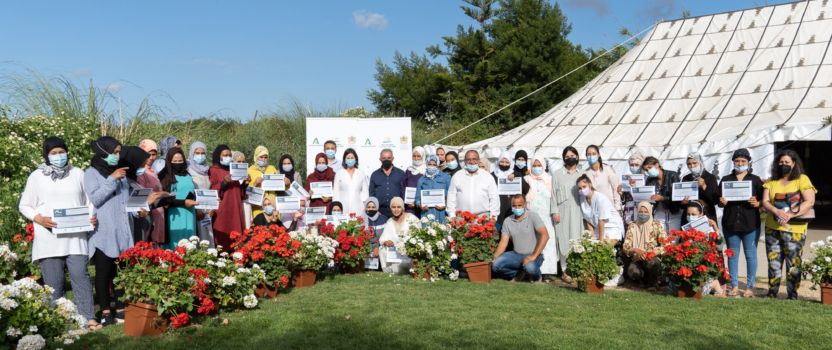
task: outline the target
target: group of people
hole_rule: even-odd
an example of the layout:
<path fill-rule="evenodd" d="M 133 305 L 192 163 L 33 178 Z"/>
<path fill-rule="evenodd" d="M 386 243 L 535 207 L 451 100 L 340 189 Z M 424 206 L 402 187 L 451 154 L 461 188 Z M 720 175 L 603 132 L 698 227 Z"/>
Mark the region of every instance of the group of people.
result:
<path fill-rule="evenodd" d="M 174 137 L 141 141 L 138 146 L 125 146 L 112 137 L 102 137 L 90 144 L 94 153 L 89 170 L 81 170 L 68 163 L 69 149 L 63 139 L 51 137 L 43 142 L 43 163 L 30 174 L 18 210 L 35 224 L 32 262 L 40 266 L 45 284 L 54 287 L 53 298 L 64 296 L 64 270 L 68 270 L 79 312 L 88 319 L 91 331 L 124 320 L 123 290 L 111 290 L 120 255 L 140 240 L 171 250 L 181 240 L 195 235 L 217 248 L 231 248 L 231 233 L 255 226 L 278 226 L 297 231 L 307 227 L 305 207 L 326 207 L 326 215 L 359 215 L 374 233 L 372 257 L 380 260 L 380 270 L 392 273 L 409 273 L 408 265 L 387 261 L 387 249 L 422 218 L 453 221 L 458 211 L 487 216 L 496 222 L 501 236 L 492 264 L 493 272 L 513 280 L 523 280 L 527 274 L 533 282 L 546 282 L 559 273 L 563 281 L 571 284 L 572 278 L 564 273 L 571 244 L 585 230 L 617 247 L 622 259 L 622 274 L 653 289 L 658 285 L 661 267 L 658 258 L 646 261 L 647 252 L 663 253 L 664 236 L 685 224 L 706 215 L 717 233 L 716 207 L 723 208 L 722 227 L 728 248 L 738 251 L 742 244 L 748 264 L 748 288 L 742 296 L 753 296 L 757 243 L 760 233 L 760 206 L 767 211 L 765 229 L 770 287 L 769 296 L 778 294 L 784 260 L 789 298 L 796 298 L 800 280 L 800 261 L 807 223 L 791 220 L 807 213 L 813 205 L 815 190 L 805 173 L 799 156 L 791 150 L 778 151 L 771 169 L 772 177 L 765 183 L 750 171 L 751 154 L 743 148 L 733 153 L 734 170 L 720 181 L 749 181 L 754 193 L 748 201 L 726 201 L 714 176 L 705 170 L 701 155 L 692 152 L 686 160 L 690 173 L 683 178 L 675 171 L 664 169 L 656 158 L 634 153 L 629 160 L 631 173 L 646 175 L 646 184 L 657 189 L 651 200 L 635 204 L 629 192 L 625 192 L 613 167 L 603 163 L 598 146 L 589 146 L 585 154 L 589 167 L 581 170 L 577 148 L 567 146 L 562 153 L 564 167 L 553 170 L 542 156 L 531 157 L 524 151 L 501 153 L 492 172 L 490 162 L 473 150 L 464 152 L 461 164 L 458 153 L 438 148 L 434 155 L 417 146 L 411 154 L 412 164 L 405 171 L 393 166 L 394 152 L 385 148 L 380 154 L 381 167 L 368 175 L 360 169 L 357 151 L 347 148 L 337 160 L 337 143 L 327 140 L 322 153 L 316 154 L 314 171 L 302 180 L 291 155 L 282 154 L 276 167 L 269 164 L 269 149 L 257 146 L 245 179 L 231 179 L 230 164 L 247 162 L 244 155 L 222 144 L 210 151 L 203 142 L 193 141 L 185 154 L 182 142 Z M 51 208 L 67 208 L 93 206 L 92 232 L 54 235 Z M 266 191 L 261 205 L 246 203 L 248 186 L 262 187 L 265 175 L 284 174 L 284 191 Z M 694 181 L 699 183 L 699 200 L 671 201 L 673 182 Z M 150 188 L 146 211 L 127 212 L 127 202 L 133 190 Z M 714 294 L 738 296 L 737 256 L 728 258 L 732 291 L 723 290 L 719 281 L 714 281 Z M 195 190 L 217 190 L 219 203 L 216 210 L 197 209 Z M 285 212 L 276 211 L 277 197 L 299 196 L 300 210 Z M 446 194 L 443 205 L 422 203 L 421 190 L 441 190 Z M 520 193 L 499 195 L 497 182 L 521 180 Z M 98 322 L 94 315 L 93 286 L 86 264 L 95 265 L 94 286 L 102 316 Z M 333 196 L 316 195 L 310 184 L 329 181 Z M 290 190 L 292 183 L 302 184 L 309 196 Z M 111 310 L 111 292 L 115 299 L 115 310 Z M 415 188 L 415 199 L 405 194 Z"/>

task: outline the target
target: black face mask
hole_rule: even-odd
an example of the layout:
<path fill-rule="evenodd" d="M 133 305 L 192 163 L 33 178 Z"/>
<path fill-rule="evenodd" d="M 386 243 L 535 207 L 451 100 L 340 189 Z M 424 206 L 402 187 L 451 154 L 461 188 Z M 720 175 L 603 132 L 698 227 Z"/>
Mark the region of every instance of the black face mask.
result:
<path fill-rule="evenodd" d="M 403 212 L 398 215 L 393 214 L 393 218 L 397 220 L 403 216 L 404 212 L 405 211 L 401 211 Z"/>
<path fill-rule="evenodd" d="M 781 174 L 781 176 L 786 176 L 791 173 L 792 167 L 792 166 L 784 164 L 778 165 L 778 167 Z"/>
<path fill-rule="evenodd" d="M 382 167 L 386 169 L 387 169 L 391 168 L 393 164 L 392 160 L 383 160 L 382 163 Z"/>
<path fill-rule="evenodd" d="M 576 158 L 566 158 L 564 161 L 564 163 L 568 166 L 574 166 L 578 163 L 578 159 Z"/>
<path fill-rule="evenodd" d="M 376 215 L 377 214 L 377 210 L 367 210 L 366 213 L 368 217 L 372 217 Z"/>
<path fill-rule="evenodd" d="M 509 170 L 510 166 L 511 165 L 499 165 L 499 167 L 501 171 L 505 171 Z"/>
<path fill-rule="evenodd" d="M 172 163 L 171 166 L 174 171 L 178 172 L 182 172 L 184 169 L 186 165 L 186 163 Z"/>

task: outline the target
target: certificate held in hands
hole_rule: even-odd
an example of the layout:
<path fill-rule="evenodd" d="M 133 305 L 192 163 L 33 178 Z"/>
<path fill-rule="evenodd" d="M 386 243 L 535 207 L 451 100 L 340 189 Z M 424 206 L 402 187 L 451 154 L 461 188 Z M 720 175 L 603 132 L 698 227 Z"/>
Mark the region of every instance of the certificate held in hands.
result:
<path fill-rule="evenodd" d="M 309 183 L 310 189 L 313 193 L 312 198 L 331 197 L 333 196 L 332 182 L 312 182 L 314 183 Z"/>
<path fill-rule="evenodd" d="M 320 220 L 325 219 L 327 207 L 310 207 L 306 209 L 306 214 L 305 221 L 309 224 L 313 223 Z"/>
<path fill-rule="evenodd" d="M 81 207 L 76 207 L 60 209 L 52 209 L 53 214 L 51 220 L 57 224 L 57 226 L 51 230 L 53 234 L 61 234 L 92 231 L 95 229 L 90 222 L 92 215 L 91 207 L 85 206 Z"/>
<path fill-rule="evenodd" d="M 727 201 L 748 201 L 752 196 L 752 181 L 724 181 L 721 183 L 722 189 L 722 197 Z"/>
<path fill-rule="evenodd" d="M 704 233 L 708 233 L 713 232 L 713 230 L 710 224 L 709 220 L 707 216 L 703 216 L 696 220 L 697 221 L 690 222 L 682 226 L 681 229 L 683 231 L 687 231 L 692 228 L 696 230 Z"/>
<path fill-rule="evenodd" d="M 281 213 L 286 212 L 293 212 L 297 211 L 300 207 L 300 199 L 295 196 L 288 196 L 284 197 L 276 197 L 275 200 L 276 200 L 275 209 Z"/>
<path fill-rule="evenodd" d="M 694 201 L 699 199 L 699 187 L 698 182 L 685 182 L 673 183 L 672 194 L 672 201 L 683 201 L 688 196 L 690 201 Z"/>
<path fill-rule="evenodd" d="M 406 204 L 411 204 L 415 202 L 416 191 L 416 187 L 406 187 L 404 202 Z"/>
<path fill-rule="evenodd" d="M 292 182 L 290 186 L 290 190 L 288 191 L 290 195 L 301 195 L 308 198 L 311 195 L 304 189 L 305 188 L 296 182 Z"/>
<path fill-rule="evenodd" d="M 647 201 L 651 203 L 655 203 L 654 202 L 651 197 L 656 194 L 656 188 L 653 186 L 639 186 L 635 187 L 632 187 L 631 193 L 635 204 L 643 201 Z"/>
<path fill-rule="evenodd" d="M 443 206 L 445 205 L 445 200 L 444 189 L 433 189 L 429 190 L 421 190 L 421 205 L 430 207 Z"/>
<path fill-rule="evenodd" d="M 263 198 L 264 200 L 265 190 L 251 186 L 247 186 L 246 189 L 246 193 L 249 197 L 244 202 L 257 206 L 262 206 Z"/>
<path fill-rule="evenodd" d="M 237 181 L 246 179 L 248 175 L 248 163 L 230 163 L 230 171 L 231 179 Z"/>
<path fill-rule="evenodd" d="M 261 184 L 260 188 L 266 191 L 284 191 L 286 188 L 284 180 L 285 176 L 282 174 L 263 174 L 263 180 Z"/>
<path fill-rule="evenodd" d="M 635 186 L 644 186 L 646 183 L 645 175 L 641 174 L 626 174 L 621 176 L 620 183 L 622 187 L 622 192 L 631 192 L 630 179 L 634 180 L 636 182 Z"/>
<path fill-rule="evenodd" d="M 510 181 L 506 178 L 498 178 L 498 195 L 507 195 L 522 194 L 522 189 L 521 178 L 515 177 L 514 181 Z"/>
<path fill-rule="evenodd" d="M 139 212 L 143 209 L 150 212 L 149 206 L 147 202 L 153 190 L 150 188 L 144 188 L 142 189 L 136 189 L 132 190 L 130 196 L 126 205 L 126 212 Z"/>
<path fill-rule="evenodd" d="M 198 189 L 195 190 L 196 198 L 196 202 L 199 203 L 196 207 L 196 209 L 207 210 L 219 210 L 218 191 L 214 190 L 202 190 Z"/>

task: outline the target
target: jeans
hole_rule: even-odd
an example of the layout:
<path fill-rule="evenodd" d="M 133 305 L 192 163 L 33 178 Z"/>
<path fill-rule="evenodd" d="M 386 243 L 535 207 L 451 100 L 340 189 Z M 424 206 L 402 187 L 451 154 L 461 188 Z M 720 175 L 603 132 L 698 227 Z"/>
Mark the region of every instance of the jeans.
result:
<path fill-rule="evenodd" d="M 524 273 L 531 275 L 533 281 L 538 281 L 541 277 L 540 267 L 542 264 L 544 259 L 541 253 L 536 259 L 523 266 L 523 259 L 532 254 L 524 255 L 518 254 L 513 251 L 506 251 L 496 259 L 492 265 L 492 269 L 495 273 L 502 274 L 510 278 L 514 278 L 521 268 L 526 272 Z"/>
<path fill-rule="evenodd" d="M 760 234 L 760 229 L 747 233 L 738 233 L 726 230 L 724 232 L 727 242 L 727 247 L 734 251 L 734 256 L 728 259 L 728 264 L 732 287 L 738 287 L 738 272 L 739 250 L 742 244 L 747 266 L 747 289 L 753 289 L 755 284 L 755 280 L 757 268 L 757 245 Z"/>

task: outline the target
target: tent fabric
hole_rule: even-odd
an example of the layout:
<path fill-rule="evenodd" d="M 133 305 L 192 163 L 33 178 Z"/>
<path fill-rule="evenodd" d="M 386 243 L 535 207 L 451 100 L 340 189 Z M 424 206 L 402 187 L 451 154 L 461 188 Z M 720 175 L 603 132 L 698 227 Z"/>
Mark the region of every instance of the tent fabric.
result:
<path fill-rule="evenodd" d="M 707 157 L 728 153 L 740 148 L 755 148 L 782 141 L 799 140 L 831 140 L 832 128 L 826 118 L 832 114 L 832 4 L 831 0 L 815 0 L 782 4 L 658 23 L 641 41 L 620 59 L 577 92 L 537 118 L 501 135 L 464 146 L 445 146 L 447 150 L 477 150 L 489 158 L 495 158 L 504 150 L 524 149 L 530 153 L 558 160 L 564 147 L 571 145 L 583 152 L 590 144 L 600 145 L 605 160 L 625 160 L 636 150 L 663 160 L 684 159 L 689 152 L 697 151 Z"/>

